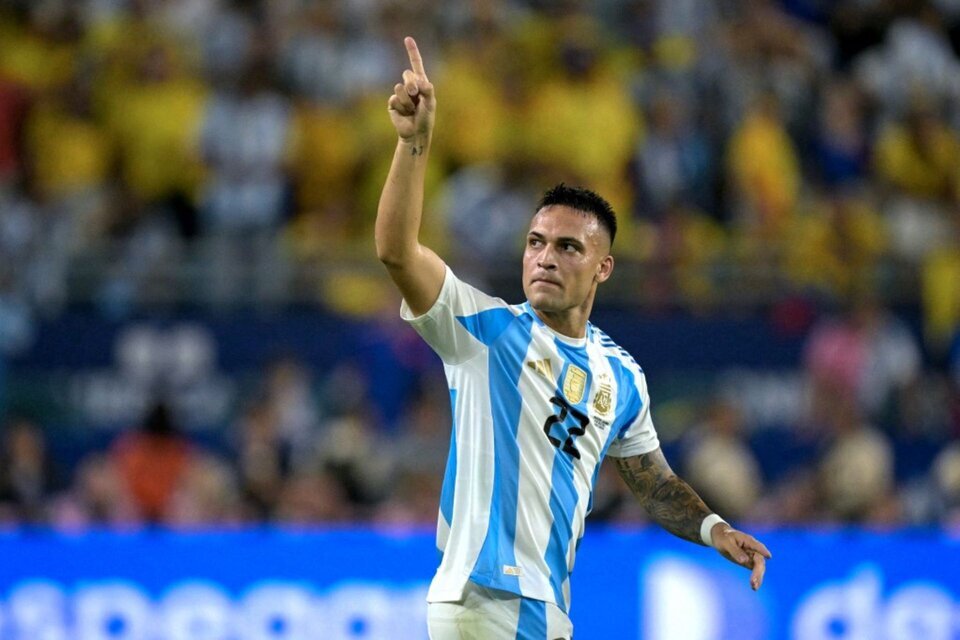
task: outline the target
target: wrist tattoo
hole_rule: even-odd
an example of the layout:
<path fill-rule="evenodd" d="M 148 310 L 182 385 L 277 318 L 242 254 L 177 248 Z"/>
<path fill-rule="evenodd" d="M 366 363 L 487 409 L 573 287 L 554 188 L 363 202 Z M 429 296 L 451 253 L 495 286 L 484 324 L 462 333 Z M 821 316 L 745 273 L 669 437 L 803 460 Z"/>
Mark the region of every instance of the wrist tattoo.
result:
<path fill-rule="evenodd" d="M 421 143 L 422 144 L 413 143 L 411 146 L 411 156 L 419 156 L 424 155 L 425 151 L 425 146 Z"/>
<path fill-rule="evenodd" d="M 703 545 L 700 533 L 700 528 L 704 518 L 711 513 L 703 501 L 689 485 L 673 473 L 659 448 L 647 454 L 625 458 L 616 458 L 616 464 L 620 475 L 654 521 L 670 532 L 682 538 Z"/>

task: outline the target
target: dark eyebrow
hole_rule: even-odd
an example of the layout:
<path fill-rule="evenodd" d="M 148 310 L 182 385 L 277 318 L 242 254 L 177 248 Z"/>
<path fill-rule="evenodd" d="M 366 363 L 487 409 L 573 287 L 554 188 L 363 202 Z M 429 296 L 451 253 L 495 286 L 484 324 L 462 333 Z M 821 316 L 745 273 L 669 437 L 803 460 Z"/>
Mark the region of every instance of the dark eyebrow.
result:
<path fill-rule="evenodd" d="M 573 245 L 580 250 L 584 250 L 585 246 L 579 239 L 572 237 L 559 237 L 554 241 L 558 244 L 569 244 Z M 546 242 L 547 238 L 542 234 L 536 231 L 529 231 L 527 235 L 527 239 L 535 239 Z"/>
<path fill-rule="evenodd" d="M 571 237 L 561 237 L 557 239 L 557 243 L 567 243 L 571 244 L 580 249 L 584 249 L 584 245 L 579 239 Z"/>

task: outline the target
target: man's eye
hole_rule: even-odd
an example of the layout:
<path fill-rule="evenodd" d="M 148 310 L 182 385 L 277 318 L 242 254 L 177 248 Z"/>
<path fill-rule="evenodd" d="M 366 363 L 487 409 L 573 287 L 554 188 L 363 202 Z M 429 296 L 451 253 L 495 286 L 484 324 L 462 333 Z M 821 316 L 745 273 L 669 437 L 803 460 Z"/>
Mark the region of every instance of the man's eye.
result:
<path fill-rule="evenodd" d="M 567 252 L 573 252 L 577 251 L 577 247 L 574 245 L 569 243 L 565 243 L 562 245 L 562 249 Z"/>
<path fill-rule="evenodd" d="M 534 247 L 540 246 L 541 242 L 538 239 L 532 238 L 528 241 L 529 246 Z"/>

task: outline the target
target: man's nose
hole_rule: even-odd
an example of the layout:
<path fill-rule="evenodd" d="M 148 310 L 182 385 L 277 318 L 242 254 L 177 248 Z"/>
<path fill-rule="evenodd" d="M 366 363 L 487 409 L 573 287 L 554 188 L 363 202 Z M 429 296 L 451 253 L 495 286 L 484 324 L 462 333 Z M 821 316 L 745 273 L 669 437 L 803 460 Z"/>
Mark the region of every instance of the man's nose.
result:
<path fill-rule="evenodd" d="M 540 268 L 552 270 L 556 268 L 555 254 L 552 248 L 548 245 L 543 248 L 543 249 L 538 256 L 537 263 Z"/>

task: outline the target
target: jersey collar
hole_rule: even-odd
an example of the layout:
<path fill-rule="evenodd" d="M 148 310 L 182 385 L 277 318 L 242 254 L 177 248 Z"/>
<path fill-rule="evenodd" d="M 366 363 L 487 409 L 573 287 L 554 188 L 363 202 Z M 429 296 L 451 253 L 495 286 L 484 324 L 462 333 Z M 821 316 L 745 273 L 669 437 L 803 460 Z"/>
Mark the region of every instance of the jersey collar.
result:
<path fill-rule="evenodd" d="M 575 338 L 564 335 L 557 332 L 544 323 L 532 307 L 528 300 L 522 306 L 525 312 L 531 315 L 534 322 L 561 342 L 573 347 L 585 347 L 588 341 L 592 340 L 594 331 L 593 325 L 589 322 L 587 324 L 584 338 Z"/>

